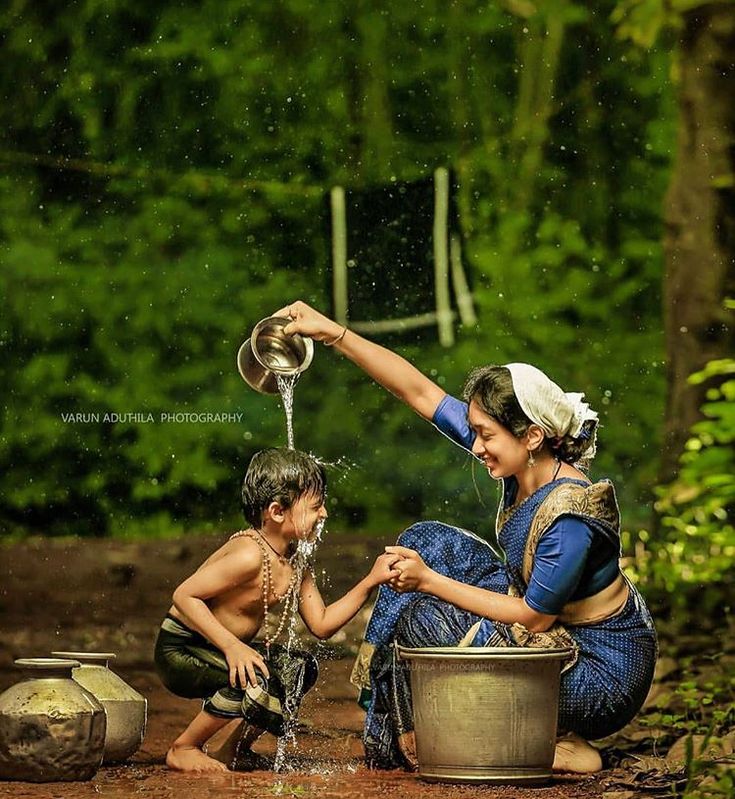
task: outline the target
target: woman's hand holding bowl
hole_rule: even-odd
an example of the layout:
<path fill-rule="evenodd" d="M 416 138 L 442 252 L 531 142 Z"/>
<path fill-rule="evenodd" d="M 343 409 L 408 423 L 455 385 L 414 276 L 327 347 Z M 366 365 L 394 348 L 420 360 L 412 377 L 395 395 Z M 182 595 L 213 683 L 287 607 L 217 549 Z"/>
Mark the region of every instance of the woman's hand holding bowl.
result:
<path fill-rule="evenodd" d="M 392 567 L 392 571 L 397 575 L 387 584 L 399 593 L 418 591 L 426 591 L 428 582 L 433 572 L 425 563 L 417 552 L 408 548 L 399 546 L 389 546 L 384 548 L 387 554 L 396 555 L 401 557 Z"/>
<path fill-rule="evenodd" d="M 342 326 L 314 309 L 303 301 L 298 300 L 281 308 L 272 315 L 289 318 L 293 321 L 284 327 L 284 333 L 291 335 L 296 333 L 307 336 L 317 341 L 331 341 L 339 337 L 343 330 Z"/>

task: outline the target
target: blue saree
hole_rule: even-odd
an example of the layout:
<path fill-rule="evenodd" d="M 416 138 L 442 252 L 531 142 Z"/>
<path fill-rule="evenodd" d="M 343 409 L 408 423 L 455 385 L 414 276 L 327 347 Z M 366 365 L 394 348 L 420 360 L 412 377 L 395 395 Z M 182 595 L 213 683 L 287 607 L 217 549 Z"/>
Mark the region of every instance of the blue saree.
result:
<path fill-rule="evenodd" d="M 620 729 L 632 719 L 642 705 L 651 684 L 657 651 L 656 636 L 652 619 L 638 591 L 618 574 L 617 579 L 623 590 L 621 604 L 604 618 L 584 618 L 578 613 L 580 602 L 567 604 L 549 634 L 535 635 L 519 625 L 498 624 L 431 596 L 417 593 L 398 594 L 387 586 L 381 586 L 351 680 L 361 688 L 361 703 L 367 711 L 363 738 L 368 766 L 379 768 L 396 768 L 405 764 L 397 743 L 398 736 L 413 729 L 410 687 L 406 666 L 396 658 L 393 643 L 409 647 L 457 646 L 572 646 L 576 655 L 561 676 L 558 733 L 574 732 L 587 739 L 602 738 Z M 564 478 L 547 483 L 516 507 L 512 502 L 516 481 L 506 479 L 496 527 L 501 553 L 470 532 L 435 521 L 417 523 L 399 535 L 398 544 L 416 550 L 429 567 L 456 580 L 505 594 L 525 595 L 533 568 L 533 559 L 539 539 L 553 526 L 569 518 L 580 520 L 619 547 L 617 506 L 612 485 L 605 481 L 595 484 Z M 582 585 L 575 596 L 587 597 Z"/>

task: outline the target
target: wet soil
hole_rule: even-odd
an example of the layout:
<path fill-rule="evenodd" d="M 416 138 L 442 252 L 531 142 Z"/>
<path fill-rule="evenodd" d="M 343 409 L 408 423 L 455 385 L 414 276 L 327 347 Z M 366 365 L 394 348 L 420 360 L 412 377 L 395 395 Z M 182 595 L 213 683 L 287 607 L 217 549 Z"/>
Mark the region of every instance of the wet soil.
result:
<path fill-rule="evenodd" d="M 364 715 L 355 702 L 356 690 L 348 681 L 352 660 L 369 611 L 365 609 L 345 630 L 315 650 L 321 661 L 320 681 L 302 705 L 296 749 L 289 752 L 290 771 L 278 775 L 271 772 L 230 773 L 215 777 L 177 774 L 166 769 L 163 758 L 169 744 L 199 710 L 199 703 L 172 696 L 160 684 L 152 668 L 151 653 L 157 630 L 175 588 L 223 539 L 211 536 L 143 542 L 35 539 L 0 548 L 0 616 L 3 630 L 0 642 L 0 691 L 18 681 L 13 658 L 48 655 L 52 649 L 117 652 L 113 668 L 148 699 L 148 728 L 143 746 L 127 764 L 102 768 L 90 783 L 0 783 L 0 795 L 22 799 L 85 799 L 93 797 L 148 797 L 152 799 L 226 797 L 376 797 L 501 797 L 555 799 L 602 796 L 610 771 L 593 777 L 557 776 L 548 787 L 495 787 L 430 784 L 402 771 L 376 772 L 364 768 L 360 736 Z M 326 600 L 338 596 L 364 574 L 386 541 L 347 535 L 324 542 L 316 559 L 319 570 L 324 569 L 323 591 Z M 275 740 L 265 735 L 254 748 L 265 755 L 275 753 Z"/>

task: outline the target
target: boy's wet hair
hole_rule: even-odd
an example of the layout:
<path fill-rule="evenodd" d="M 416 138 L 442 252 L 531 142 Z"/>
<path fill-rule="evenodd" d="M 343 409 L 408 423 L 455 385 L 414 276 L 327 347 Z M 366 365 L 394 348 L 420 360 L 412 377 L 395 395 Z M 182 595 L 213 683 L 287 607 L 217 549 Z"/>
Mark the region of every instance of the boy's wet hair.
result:
<path fill-rule="evenodd" d="M 247 521 L 254 527 L 259 527 L 262 523 L 262 513 L 274 501 L 279 503 L 283 509 L 288 509 L 303 495 L 313 495 L 323 500 L 326 494 L 326 471 L 323 464 L 314 456 L 298 450 L 283 448 L 269 448 L 257 452 L 251 459 L 242 486 L 241 498 L 243 512 Z"/>

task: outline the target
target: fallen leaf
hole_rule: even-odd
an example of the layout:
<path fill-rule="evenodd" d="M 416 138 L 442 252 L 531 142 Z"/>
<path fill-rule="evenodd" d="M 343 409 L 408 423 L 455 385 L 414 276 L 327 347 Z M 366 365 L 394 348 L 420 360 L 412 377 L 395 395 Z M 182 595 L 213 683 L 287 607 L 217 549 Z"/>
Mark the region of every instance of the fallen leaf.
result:
<path fill-rule="evenodd" d="M 640 772 L 654 772 L 667 773 L 671 770 L 671 766 L 664 757 L 646 756 L 640 756 L 632 755 L 635 761 L 629 766 L 633 771 Z"/>

